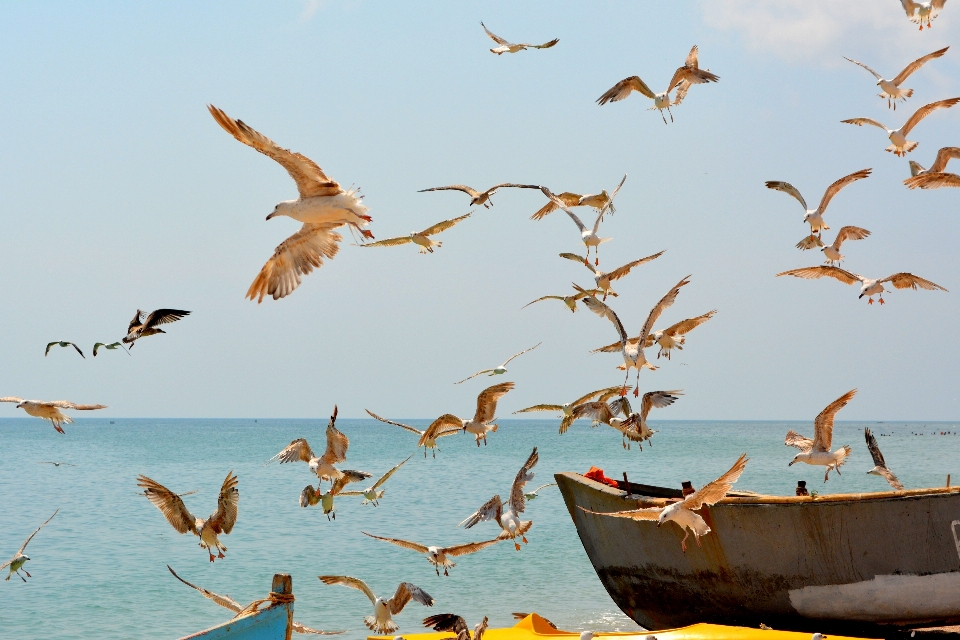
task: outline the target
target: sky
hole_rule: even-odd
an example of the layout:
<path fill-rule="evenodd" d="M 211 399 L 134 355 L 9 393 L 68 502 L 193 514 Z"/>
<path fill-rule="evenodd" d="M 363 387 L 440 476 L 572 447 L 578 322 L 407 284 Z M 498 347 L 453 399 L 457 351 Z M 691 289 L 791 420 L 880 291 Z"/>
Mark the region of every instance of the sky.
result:
<path fill-rule="evenodd" d="M 689 335 L 686 348 L 641 379 L 643 389 L 684 389 L 684 396 L 659 419 L 810 419 L 849 388 L 861 391 L 839 417 L 862 420 L 957 420 L 960 337 L 955 329 L 960 306 L 960 191 L 907 191 L 909 158 L 929 167 L 939 147 L 960 145 L 960 108 L 931 114 L 910 135 L 920 146 L 904 160 L 886 152 L 883 132 L 839 123 L 863 115 L 897 127 L 920 105 L 960 95 L 960 49 L 928 64 L 906 82 L 916 94 L 894 112 L 878 97 L 873 77 L 841 56 L 859 59 L 887 76 L 960 36 L 960 13 L 948 5 L 930 30 L 917 31 L 895 0 L 742 2 L 408 2 L 290 0 L 282 2 L 0 3 L 0 138 L 0 269 L 8 283 L 0 310 L 0 394 L 110 405 L 97 417 L 321 417 L 338 403 L 342 417 L 364 417 L 363 409 L 399 419 L 472 414 L 476 395 L 489 384 L 512 379 L 517 387 L 500 402 L 500 416 L 535 403 L 561 403 L 621 381 L 620 356 L 588 353 L 617 338 L 612 325 L 583 309 L 573 315 L 559 302 L 525 303 L 593 281 L 585 268 L 556 257 L 561 251 L 583 252 L 576 228 L 562 211 L 536 223 L 528 217 L 546 202 L 536 190 L 506 190 L 442 237 L 443 246 L 427 256 L 410 246 L 362 249 L 346 234 L 340 252 L 284 300 L 245 301 L 246 289 L 276 246 L 300 226 L 289 218 L 264 219 L 278 201 L 296 198 L 295 185 L 279 165 L 226 135 L 205 110 L 209 103 L 316 162 L 340 184 L 361 186 L 378 239 L 404 234 L 471 211 L 464 193 L 417 191 L 458 182 L 481 188 L 501 182 L 542 183 L 557 192 L 595 193 L 629 176 L 602 231 L 601 267 L 608 269 L 664 249 L 667 253 L 618 282 L 610 302 L 632 335 L 638 333 L 649 309 L 683 276 L 693 276 L 659 325 L 718 309 L 716 317 Z M 875 278 L 906 270 L 943 285 L 951 292 L 893 291 L 882 308 L 857 299 L 858 290 L 833 280 L 774 278 L 779 271 L 821 263 L 821 253 L 793 248 L 808 232 L 796 200 L 763 187 L 766 180 L 790 181 L 813 203 L 842 175 L 870 167 L 874 175 L 841 191 L 828 208 L 826 240 L 847 223 L 872 230 L 870 239 L 844 244 L 845 268 Z M 694 43 L 719 83 L 694 87 L 668 126 L 640 94 L 600 108 L 595 99 L 622 78 L 637 74 L 659 92 Z M 119 340 L 136 309 L 190 309 L 193 315 L 136 344 L 130 357 L 117 350 L 91 358 L 92 343 Z M 561 40 L 553 49 L 494 56 L 478 22 L 513 41 Z M 542 341 L 540 348 L 512 362 L 507 376 L 452 383 Z M 77 341 L 88 358 L 60 348 L 43 357 L 47 341 Z M 23 415 L 11 405 L 2 405 L 0 418 Z"/>

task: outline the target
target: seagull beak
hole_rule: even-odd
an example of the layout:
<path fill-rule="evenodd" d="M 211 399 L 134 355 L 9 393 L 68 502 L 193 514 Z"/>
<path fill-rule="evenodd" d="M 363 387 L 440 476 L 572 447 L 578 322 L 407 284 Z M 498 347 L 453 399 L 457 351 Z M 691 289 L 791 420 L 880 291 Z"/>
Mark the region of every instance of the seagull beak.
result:
<path fill-rule="evenodd" d="M 276 211 L 274 211 L 266 217 L 267 222 L 268 221 L 276 215 Z"/>
<path fill-rule="evenodd" d="M 788 462 L 788 467 L 793 465 L 796 461 L 797 460 L 794 460 L 789 463 Z"/>

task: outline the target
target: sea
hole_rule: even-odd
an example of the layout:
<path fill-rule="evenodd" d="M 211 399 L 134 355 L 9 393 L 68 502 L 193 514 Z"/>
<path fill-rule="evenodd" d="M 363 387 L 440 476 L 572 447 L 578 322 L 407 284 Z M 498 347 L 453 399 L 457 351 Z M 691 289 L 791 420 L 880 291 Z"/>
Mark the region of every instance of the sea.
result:
<path fill-rule="evenodd" d="M 422 555 L 363 535 L 360 531 L 439 546 L 491 539 L 500 531 L 495 523 L 482 523 L 467 531 L 457 525 L 496 493 L 507 499 L 514 476 L 535 446 L 540 458 L 528 490 L 553 480 L 553 473 L 601 467 L 611 477 L 678 488 L 685 479 L 700 487 L 727 470 L 742 452 L 751 458 L 736 488 L 777 495 L 792 495 L 799 479 L 820 494 L 887 490 L 884 479 L 866 474 L 873 465 L 864 442 L 863 428 L 872 429 L 890 467 L 908 488 L 944 486 L 950 473 L 960 483 L 960 423 L 837 422 L 833 444 L 854 447 L 847 464 L 824 484 L 822 468 L 788 464 L 796 451 L 782 444 L 788 428 L 812 437 L 811 422 L 651 421 L 657 433 L 647 447 L 624 450 L 619 432 L 581 420 L 564 435 L 557 434 L 559 420 L 543 413 L 547 420 L 499 420 L 499 430 L 478 448 L 469 434 L 443 437 L 436 458 L 416 450 L 416 434 L 369 419 L 339 419 L 337 425 L 351 440 L 344 468 L 368 471 L 377 477 L 411 454 L 416 454 L 384 485 L 386 492 L 378 508 L 347 496 L 336 499 L 336 519 L 328 520 L 319 507 L 300 508 L 299 493 L 313 479 L 305 463 L 265 463 L 295 438 L 305 437 L 316 452 L 324 448 L 326 420 L 213 419 L 77 419 L 61 436 L 47 423 L 34 418 L 0 419 L 3 464 L 0 468 L 0 560 L 11 558 L 26 537 L 58 508 L 60 513 L 29 543 L 27 568 L 33 578 L 0 583 L 0 637 L 97 639 L 178 638 L 229 620 L 232 614 L 173 578 L 167 564 L 186 580 L 245 604 L 268 595 L 273 573 L 292 574 L 296 621 L 317 629 L 347 631 L 341 638 L 358 639 L 369 635 L 362 620 L 373 608 L 361 591 L 321 584 L 318 574 L 350 575 L 365 580 L 376 594 L 389 598 L 402 580 L 420 586 L 436 599 L 432 609 L 411 602 L 396 618 L 401 634 L 425 632 L 420 620 L 429 615 L 448 612 L 464 616 L 471 627 L 487 615 L 492 626 L 513 625 L 512 612 L 537 612 L 565 630 L 639 630 L 610 599 L 592 568 L 556 487 L 542 488 L 524 515 L 535 523 L 519 553 L 508 541 L 458 559 L 449 576 L 438 575 Z M 183 498 L 189 511 L 204 518 L 214 511 L 219 487 L 230 470 L 239 476 L 239 516 L 232 534 L 220 538 L 228 548 L 225 558 L 212 563 L 194 535 L 178 535 L 135 485 L 141 473 L 177 492 L 198 491 Z M 422 429 L 430 420 L 405 420 Z M 46 461 L 67 462 L 77 466 L 39 464 Z"/>

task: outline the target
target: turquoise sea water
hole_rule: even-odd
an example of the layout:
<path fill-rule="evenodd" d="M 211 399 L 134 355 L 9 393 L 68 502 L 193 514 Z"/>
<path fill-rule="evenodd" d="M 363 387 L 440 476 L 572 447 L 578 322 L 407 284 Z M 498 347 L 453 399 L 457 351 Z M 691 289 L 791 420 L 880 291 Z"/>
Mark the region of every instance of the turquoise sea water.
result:
<path fill-rule="evenodd" d="M 799 478 L 821 493 L 886 490 L 883 479 L 864 474 L 872 465 L 861 434 L 865 425 L 877 433 L 888 465 L 909 488 L 943 485 L 949 472 L 960 482 L 960 436 L 937 436 L 938 431 L 960 432 L 960 423 L 837 423 L 834 444 L 854 446 L 850 461 L 824 486 L 821 470 L 799 465 L 787 468 L 795 450 L 781 444 L 789 427 L 811 436 L 810 422 L 655 422 L 654 446 L 625 451 L 618 432 L 582 421 L 561 437 L 556 432 L 558 420 L 517 421 L 504 419 L 485 447 L 476 448 L 470 435 L 444 438 L 436 459 L 416 454 L 387 484 L 381 507 L 360 506 L 360 498 L 338 498 L 336 521 L 329 522 L 318 508 L 301 509 L 297 497 L 311 477 L 305 464 L 263 464 L 294 438 L 306 437 L 315 450 L 323 448 L 326 420 L 79 420 L 59 435 L 47 423 L 28 418 L 0 420 L 4 464 L 0 468 L 0 559 L 9 559 L 29 533 L 59 507 L 61 512 L 28 546 L 30 580 L 0 582 L 0 636 L 7 638 L 177 638 L 229 619 L 231 614 L 175 580 L 164 567 L 168 563 L 185 579 L 245 603 L 266 595 L 274 572 L 293 574 L 297 621 L 318 629 L 348 629 L 343 638 L 364 638 L 368 633 L 361 620 L 372 608 L 361 592 L 319 583 L 317 574 L 348 574 L 365 580 L 378 595 L 389 596 L 401 580 L 417 583 L 438 601 L 431 610 L 412 603 L 396 618 L 403 634 L 421 631 L 420 620 L 431 613 L 452 612 L 465 616 L 471 625 L 486 614 L 495 626 L 512 625 L 511 611 L 537 611 L 565 629 L 637 629 L 611 602 L 591 567 L 556 488 L 544 489 L 525 514 L 535 522 L 521 553 L 507 542 L 460 559 L 449 577 L 439 577 L 421 555 L 363 536 L 359 531 L 441 545 L 493 538 L 499 529 L 491 522 L 464 531 L 456 525 L 496 492 L 505 498 L 515 474 L 535 444 L 541 453 L 532 487 L 551 481 L 554 472 L 602 467 L 614 478 L 626 471 L 632 481 L 679 487 L 687 478 L 699 486 L 724 472 L 743 451 L 752 457 L 737 488 L 790 496 Z M 184 499 L 188 509 L 204 518 L 214 510 L 220 483 L 231 469 L 240 477 L 239 519 L 232 534 L 221 538 L 229 549 L 225 559 L 210 563 L 193 535 L 178 535 L 135 486 L 140 472 L 179 492 L 200 490 Z M 352 439 L 345 468 L 363 469 L 378 476 L 414 451 L 415 435 L 371 420 L 340 420 L 337 426 Z M 41 465 L 42 460 L 68 461 L 77 467 Z M 428 420 L 409 420 L 423 429 Z"/>

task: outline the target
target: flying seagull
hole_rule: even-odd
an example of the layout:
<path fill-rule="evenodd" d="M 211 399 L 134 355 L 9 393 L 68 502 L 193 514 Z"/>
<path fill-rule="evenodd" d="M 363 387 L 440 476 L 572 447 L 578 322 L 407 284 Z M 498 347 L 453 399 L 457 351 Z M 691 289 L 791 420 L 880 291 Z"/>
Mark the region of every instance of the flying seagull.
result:
<path fill-rule="evenodd" d="M 858 126 L 871 125 L 882 129 L 886 132 L 891 143 L 885 150 L 902 157 L 916 148 L 919 143 L 912 141 L 908 141 L 906 137 L 916 125 L 933 111 L 943 108 L 949 108 L 960 102 L 960 97 L 927 104 L 920 108 L 898 129 L 889 129 L 878 121 L 868 118 L 855 118 L 841 121 L 842 123 L 853 124 Z"/>
<path fill-rule="evenodd" d="M 659 110 L 666 125 L 666 119 L 662 113 L 665 108 L 670 115 L 673 123 L 673 117 L 669 107 L 680 103 L 691 85 L 718 81 L 719 77 L 711 72 L 699 69 L 698 62 L 698 47 L 694 45 L 687 57 L 684 65 L 676 69 L 666 90 L 661 93 L 655 93 L 637 76 L 633 76 L 623 79 L 612 87 L 597 99 L 597 103 L 602 106 L 609 102 L 619 101 L 628 97 L 634 90 L 654 101 L 654 108 Z M 670 94 L 678 85 L 682 85 L 682 93 L 678 88 L 678 99 L 671 101 Z"/>
<path fill-rule="evenodd" d="M 445 613 L 428 617 L 423 620 L 423 625 L 436 631 L 450 631 L 456 634 L 452 640 L 471 640 L 471 635 L 465 619 L 460 616 L 450 613 Z M 488 617 L 484 616 L 483 620 L 475 626 L 472 640 L 481 640 L 488 626 Z"/>
<path fill-rule="evenodd" d="M 651 408 L 664 408 L 673 404 L 683 392 L 682 390 L 661 390 L 657 391 L 645 392 L 641 400 L 641 410 L 637 413 L 632 413 L 621 424 L 619 430 L 624 434 L 625 440 L 641 443 L 650 439 L 656 432 L 650 429 L 646 422 Z M 630 449 L 630 444 L 625 442 L 626 448 Z M 643 445 L 639 445 L 641 450 Z"/>
<path fill-rule="evenodd" d="M 55 429 L 61 434 L 65 433 L 61 425 L 74 422 L 70 417 L 62 413 L 59 409 L 86 410 L 97 410 L 107 408 L 107 405 L 82 405 L 63 400 L 51 401 L 27 400 L 17 397 L 2 397 L 0 402 L 17 402 L 16 408 L 22 408 L 29 415 L 50 421 Z"/>
<path fill-rule="evenodd" d="M 574 285 L 578 292 L 573 295 L 565 296 L 549 295 L 543 296 L 525 305 L 521 309 L 525 308 L 537 302 L 550 299 L 554 299 L 562 301 L 571 311 L 575 313 L 577 309 L 577 302 L 587 295 L 596 295 L 602 291 L 598 289 L 590 290 L 585 290 Z"/>
<path fill-rule="evenodd" d="M 121 342 L 115 342 L 110 344 L 106 344 L 101 342 L 96 342 L 93 348 L 93 355 L 95 358 L 98 354 L 99 347 L 110 350 L 115 350 L 120 347 L 123 351 L 127 352 L 127 355 L 130 355 L 126 348 L 123 347 Z"/>
<path fill-rule="evenodd" d="M 589 267 L 589 258 L 591 246 L 595 252 L 596 264 L 599 265 L 598 251 L 599 245 L 613 239 L 611 238 L 601 238 L 598 234 L 599 226 L 603 219 L 603 212 L 598 213 L 592 228 L 587 228 L 579 217 L 565 204 L 558 198 L 546 187 L 541 187 L 541 191 L 559 207 L 565 211 L 578 228 L 581 234 L 581 238 L 587 250 L 587 255 L 583 263 Z"/>
<path fill-rule="evenodd" d="M 448 190 L 462 191 L 471 197 L 470 205 L 473 206 L 483 205 L 486 209 L 493 205 L 491 197 L 499 188 L 525 188 L 538 189 L 539 185 L 529 185 L 510 183 L 501 183 L 481 192 L 465 185 L 453 185 L 431 188 L 420 190 L 418 192 L 424 192 Z"/>
<path fill-rule="evenodd" d="M 482 370 L 454 384 L 460 384 L 483 374 L 488 374 L 488 376 L 501 375 L 507 372 L 506 365 L 514 359 L 538 347 L 542 342 L 532 347 L 524 350 L 515 354 L 509 358 L 502 364 L 494 368 Z"/>
<path fill-rule="evenodd" d="M 648 335 L 644 347 L 649 348 L 655 344 L 659 345 L 658 359 L 662 356 L 671 359 L 671 353 L 672 349 L 682 350 L 685 343 L 685 335 L 694 329 L 706 322 L 716 314 L 717 310 L 713 310 L 699 316 L 683 320 L 665 329 L 654 331 Z M 621 350 L 620 342 L 615 342 L 605 346 L 591 351 L 591 353 L 607 353 L 616 352 Z M 630 342 L 639 342 L 639 335 L 635 338 L 631 338 Z"/>
<path fill-rule="evenodd" d="M 45 351 L 45 357 L 48 356 L 49 352 L 52 347 L 56 345 L 62 347 L 73 347 L 85 360 L 85 356 L 78 346 L 71 342 L 67 341 L 54 341 L 47 344 Z"/>
<path fill-rule="evenodd" d="M 777 277 L 787 275 L 807 279 L 818 279 L 825 276 L 831 277 L 850 286 L 856 282 L 861 282 L 861 291 L 859 298 L 868 296 L 868 304 L 873 304 L 873 295 L 879 295 L 879 301 L 881 305 L 885 303 L 881 296 L 886 290 L 883 283 L 889 283 L 898 289 L 905 289 L 909 288 L 915 290 L 919 287 L 926 290 L 935 290 L 948 291 L 945 288 L 930 281 L 906 272 L 897 273 L 882 279 L 869 279 L 834 266 L 817 266 L 790 270 L 777 274 Z"/>
<path fill-rule="evenodd" d="M 369 473 L 351 470 L 344 470 L 327 491 L 323 492 L 320 486 L 314 489 L 312 485 L 308 485 L 302 490 L 299 501 L 300 506 L 304 508 L 321 504 L 323 514 L 327 516 L 328 521 L 336 519 L 334 499 L 338 495 L 349 495 L 342 489 L 350 482 L 360 482 L 370 477 Z M 350 492 L 350 495 L 362 495 L 362 492 Z"/>
<path fill-rule="evenodd" d="M 589 259 L 572 253 L 562 253 L 558 255 L 563 258 L 584 264 L 594 275 L 594 279 L 596 284 L 596 288 L 602 291 L 604 295 L 603 300 L 609 295 L 618 296 L 612 289 L 612 282 L 621 278 L 630 273 L 633 268 L 651 261 L 661 256 L 666 251 L 661 251 L 657 253 L 628 263 L 620 267 L 609 272 L 602 271 L 590 264 Z M 583 294 L 585 291 L 576 285 L 573 287 Z"/>
<path fill-rule="evenodd" d="M 896 490 L 904 490 L 904 487 L 898 479 L 887 467 L 876 440 L 869 428 L 865 428 L 864 431 L 865 440 L 872 457 L 875 466 L 866 473 L 882 477 Z"/>
<path fill-rule="evenodd" d="M 535 405 L 513 412 L 515 414 L 528 412 L 555 411 L 560 413 L 564 421 L 561 425 L 560 434 L 564 433 L 572 422 L 568 423 L 566 419 L 572 415 L 574 408 L 585 403 L 595 399 L 605 402 L 611 398 L 619 394 L 621 387 L 618 385 L 613 387 L 597 390 L 584 395 L 575 401 L 561 404 L 541 404 Z M 568 424 L 564 427 L 564 423 Z"/>
<path fill-rule="evenodd" d="M 424 455 L 426 459 L 427 449 L 433 450 L 433 458 L 439 449 L 436 442 L 438 438 L 454 434 L 462 431 L 462 421 L 451 414 L 445 414 L 436 420 L 425 430 L 420 430 L 408 425 L 383 418 L 365 409 L 368 414 L 376 420 L 402 428 L 420 436 L 417 447 L 424 447 Z"/>
<path fill-rule="evenodd" d="M 295 439 L 287 447 L 270 459 L 268 463 L 279 460 L 280 464 L 299 461 L 307 462 L 310 469 L 321 480 L 327 479 L 332 483 L 344 474 L 333 465 L 341 462 L 345 462 L 349 441 L 346 435 L 339 431 L 335 426 L 338 409 L 336 404 L 326 430 L 326 448 L 322 456 L 316 456 L 304 438 Z M 368 478 L 372 475 L 365 472 L 355 472 L 363 474 Z"/>
<path fill-rule="evenodd" d="M 811 465 L 818 465 L 826 467 L 824 482 L 828 480 L 829 470 L 835 470 L 840 475 L 839 467 L 843 465 L 852 450 L 848 444 L 831 453 L 835 415 L 856 395 L 857 390 L 853 389 L 840 397 L 825 408 L 814 420 L 814 439 L 811 440 L 789 429 L 784 444 L 801 450 L 787 466 L 800 462 Z"/>
<path fill-rule="evenodd" d="M 364 535 L 424 554 L 429 562 L 435 566 L 436 574 L 440 576 L 439 567 L 443 565 L 445 577 L 449 575 L 448 570 L 457 565 L 449 559 L 451 558 L 472 554 L 502 541 L 502 537 L 480 542 L 474 542 L 447 547 L 429 546 L 406 540 L 376 536 L 361 530 Z"/>
<path fill-rule="evenodd" d="M 206 520 L 196 517 L 189 512 L 179 496 L 154 480 L 142 475 L 137 476 L 138 486 L 142 488 L 149 501 L 160 510 L 171 526 L 180 534 L 190 532 L 200 538 L 199 547 L 207 549 L 210 562 L 214 562 L 213 547 L 218 550 L 217 557 L 224 558 L 224 552 L 228 549 L 219 542 L 218 534 L 230 534 L 235 524 L 238 512 L 239 492 L 237 488 L 238 480 L 231 470 L 224 481 L 219 494 L 217 508 Z"/>
<path fill-rule="evenodd" d="M 879 97 L 887 99 L 888 108 L 896 109 L 898 100 L 904 101 L 913 95 L 913 89 L 901 89 L 900 85 L 912 74 L 930 60 L 941 57 L 950 47 L 945 47 L 939 50 L 924 56 L 910 63 L 892 80 L 888 80 L 866 65 L 858 61 L 845 57 L 849 61 L 860 66 L 876 77 L 878 86 L 881 90 Z"/>
<path fill-rule="evenodd" d="M 348 496 L 363 496 L 364 500 L 362 501 L 361 506 L 371 503 L 376 507 L 379 501 L 385 493 L 385 489 L 379 489 L 393 474 L 411 458 L 412 454 L 388 471 L 375 482 L 372 486 L 361 491 L 351 491 L 341 492 L 341 495 Z"/>
<path fill-rule="evenodd" d="M 862 228 L 853 226 L 844 226 L 839 230 L 835 239 L 832 245 L 824 245 L 821 239 L 818 235 L 811 234 L 799 242 L 796 246 L 802 250 L 808 250 L 816 247 L 820 247 L 826 259 L 825 262 L 829 264 L 839 263 L 844 257 L 840 252 L 840 248 L 843 242 L 847 240 L 861 240 L 867 238 L 872 232 Z"/>
<path fill-rule="evenodd" d="M 925 21 L 928 28 L 932 28 L 932 22 L 943 8 L 945 4 L 946 0 L 930 0 L 923 2 L 916 2 L 912 0 L 900 0 L 908 18 L 912 22 L 919 25 L 919 30 L 923 31 L 923 24 Z"/>
<path fill-rule="evenodd" d="M 365 625 L 371 630 L 379 634 L 393 633 L 400 628 L 393 620 L 392 616 L 400 613 L 409 601 L 413 600 L 425 606 L 433 606 L 435 601 L 430 595 L 412 583 L 401 582 L 392 598 L 385 599 L 376 596 L 368 586 L 361 580 L 347 576 L 324 575 L 318 577 L 324 584 L 331 585 L 337 584 L 362 591 L 374 605 L 374 614 L 364 618 Z"/>
<path fill-rule="evenodd" d="M 627 436 L 622 424 L 632 411 L 629 401 L 624 397 L 618 397 L 614 400 L 609 402 L 602 400 L 583 403 L 574 407 L 571 415 L 563 420 L 560 426 L 560 434 L 565 433 L 576 420 L 583 418 L 592 419 L 592 427 L 604 424 L 622 433 L 625 440 Z M 617 418 L 617 414 L 622 414 L 623 418 Z"/>
<path fill-rule="evenodd" d="M 559 39 L 554 39 L 548 42 L 541 44 L 513 44 L 489 31 L 481 21 L 481 25 L 488 36 L 500 46 L 489 50 L 498 55 L 505 53 L 514 53 L 529 49 L 542 49 L 551 48 L 559 42 Z"/>
<path fill-rule="evenodd" d="M 362 245 L 364 247 L 396 246 L 404 244 L 413 243 L 419 246 L 420 254 L 433 253 L 433 247 L 438 247 L 442 246 L 442 242 L 431 239 L 429 236 L 434 235 L 451 228 L 466 218 L 470 217 L 471 212 L 462 216 L 449 220 L 438 223 L 419 232 L 412 232 L 407 236 L 396 237 Z"/>
<path fill-rule="evenodd" d="M 626 173 L 620 183 L 610 195 L 605 189 L 599 194 L 592 194 L 582 195 L 569 192 L 557 193 L 556 198 L 568 207 L 583 206 L 588 206 L 592 207 L 602 214 L 609 213 L 613 215 L 616 211 L 612 202 L 625 182 Z M 549 202 L 531 216 L 531 220 L 539 220 L 560 208 L 556 201 L 550 198 Z"/>
<path fill-rule="evenodd" d="M 681 541 L 681 550 L 686 551 L 686 540 L 692 530 L 699 548 L 701 537 L 709 533 L 711 529 L 700 515 L 694 512 L 706 506 L 712 506 L 725 497 L 744 470 L 748 459 L 743 453 L 730 469 L 717 479 L 707 484 L 697 491 L 688 495 L 684 499 L 673 503 L 666 507 L 651 507 L 625 511 L 602 513 L 578 507 L 587 513 L 638 520 L 647 520 L 656 521 L 658 527 L 667 522 L 672 521 L 686 533 Z"/>
<path fill-rule="evenodd" d="M 24 542 L 12 559 L 0 565 L 0 571 L 4 568 L 8 568 L 8 574 L 4 580 L 9 581 L 11 576 L 15 574 L 25 582 L 27 581 L 20 573 L 21 568 L 28 578 L 33 576 L 22 566 L 32 558 L 24 554 L 25 549 L 34 536 L 59 512 L 58 508 L 51 517 L 37 528 Z"/>
<path fill-rule="evenodd" d="M 218 594 L 199 586 L 193 584 L 180 577 L 168 564 L 167 568 L 174 577 L 184 584 L 194 589 L 207 598 L 219 605 L 235 613 L 239 613 L 244 610 L 244 607 L 230 597 Z M 336 635 L 345 633 L 345 631 L 326 631 L 313 629 L 305 626 L 293 620 L 292 625 L 293 631 L 302 634 L 327 635 Z"/>
<path fill-rule="evenodd" d="M 138 339 L 166 332 L 161 329 L 156 328 L 160 325 L 171 323 L 190 315 L 190 311 L 171 309 L 157 309 L 144 318 L 144 312 L 138 309 L 128 326 L 127 335 L 121 340 L 125 344 L 129 344 L 131 350 Z"/>
<path fill-rule="evenodd" d="M 437 420 L 448 420 L 454 425 L 459 423 L 464 432 L 474 434 L 478 448 L 482 439 L 486 447 L 487 441 L 487 432 L 497 432 L 498 424 L 491 424 L 496 418 L 496 407 L 499 399 L 514 388 L 514 382 L 504 382 L 487 388 L 480 393 L 477 398 L 477 405 L 474 417 L 470 420 L 463 419 L 451 414 L 446 414 Z"/>
<path fill-rule="evenodd" d="M 505 508 L 499 495 L 494 496 L 458 525 L 470 528 L 482 521 L 495 520 L 503 531 L 498 535 L 499 540 L 513 539 L 516 550 L 520 550 L 520 544 L 516 542 L 516 537 L 520 537 L 525 545 L 528 542 L 524 535 L 532 526 L 532 521 L 523 521 L 519 518 L 525 509 L 525 496 L 523 490 L 524 485 L 533 479 L 535 474 L 530 470 L 537 464 L 539 457 L 536 446 L 516 476 L 512 485 L 509 499 Z"/>
<path fill-rule="evenodd" d="M 960 147 L 944 147 L 939 150 L 932 166 L 928 169 L 924 169 L 920 164 L 913 161 L 909 162 L 911 170 L 911 177 L 903 181 L 908 188 L 934 189 L 942 187 L 960 187 L 960 175 L 945 172 L 950 159 L 960 159 Z"/>
<path fill-rule="evenodd" d="M 302 223 L 301 229 L 275 248 L 274 254 L 265 264 L 249 288 L 246 297 L 259 303 L 268 295 L 276 300 L 291 294 L 301 284 L 301 277 L 322 266 L 323 258 L 332 259 L 338 252 L 342 236 L 333 230 L 346 224 L 359 231 L 363 238 L 373 238 L 373 234 L 364 228 L 372 221 L 356 189 L 345 191 L 338 183 L 329 178 L 319 166 L 309 158 L 281 147 L 240 120 L 235 120 L 213 105 L 207 105 L 210 113 L 221 127 L 242 143 L 273 159 L 283 167 L 297 184 L 299 196 L 296 200 L 279 202 L 266 220 L 279 216 L 288 216 Z"/>
<path fill-rule="evenodd" d="M 39 461 L 38 464 L 50 464 L 58 467 L 62 465 L 67 466 L 77 466 L 77 465 L 70 463 L 59 461 Z"/>
<path fill-rule="evenodd" d="M 789 183 L 781 181 L 766 181 L 765 186 L 770 189 L 781 191 L 790 195 L 797 199 L 803 207 L 805 213 L 803 221 L 810 225 L 811 234 L 818 234 L 823 230 L 831 229 L 825 223 L 822 217 L 831 200 L 841 189 L 855 181 L 866 178 L 871 174 L 872 170 L 868 168 L 850 174 L 839 179 L 829 186 L 823 196 L 820 203 L 816 209 L 809 210 L 806 202 L 798 190 Z"/>

